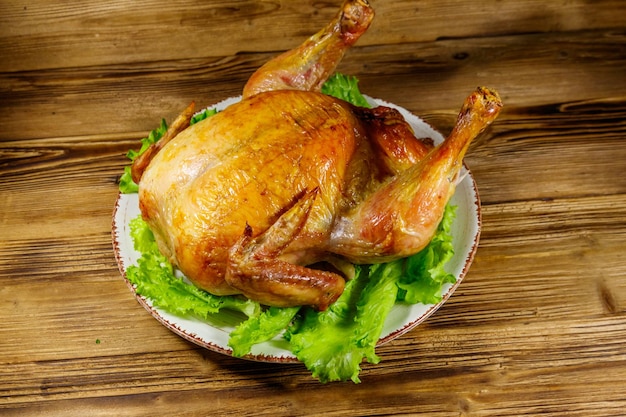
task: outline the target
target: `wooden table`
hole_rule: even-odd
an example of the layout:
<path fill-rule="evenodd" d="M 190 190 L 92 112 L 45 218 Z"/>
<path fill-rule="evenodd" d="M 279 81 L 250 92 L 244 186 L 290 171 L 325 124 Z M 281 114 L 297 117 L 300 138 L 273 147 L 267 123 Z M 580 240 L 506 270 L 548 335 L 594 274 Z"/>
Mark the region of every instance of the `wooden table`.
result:
<path fill-rule="evenodd" d="M 470 3 L 450 0 L 398 1 L 371 0 L 378 14 L 371 29 L 346 56 L 339 70 L 357 76 L 364 92 L 408 108 L 447 134 L 464 97 L 479 84 L 499 89 L 506 107 L 496 123 L 473 145 L 466 160 L 477 181 L 482 200 L 483 232 L 474 264 L 454 296 L 423 325 L 379 349 L 380 365 L 364 364 L 360 383 L 318 383 L 303 366 L 257 363 L 223 356 L 185 341 L 154 320 L 133 298 L 117 269 L 111 243 L 111 218 L 126 152 L 163 118 L 170 120 L 193 99 L 202 107 L 239 93 L 248 76 L 272 55 L 293 47 L 326 24 L 341 2 L 233 1 L 4 1 L 0 3 L 0 410 L 2 416 L 32 415 L 105 416 L 297 415 L 560 416 L 614 416 L 626 414 L 626 19 L 623 0 L 497 1 Z"/>

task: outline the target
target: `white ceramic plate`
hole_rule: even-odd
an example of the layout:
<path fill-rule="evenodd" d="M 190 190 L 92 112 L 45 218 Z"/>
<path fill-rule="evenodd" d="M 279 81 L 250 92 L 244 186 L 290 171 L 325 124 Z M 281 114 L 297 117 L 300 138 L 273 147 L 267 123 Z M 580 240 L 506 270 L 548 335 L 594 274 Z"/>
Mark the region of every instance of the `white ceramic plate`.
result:
<path fill-rule="evenodd" d="M 417 326 L 441 307 L 459 285 L 467 272 L 477 249 L 481 228 L 480 200 L 475 182 L 469 170 L 464 169 L 463 176 L 450 203 L 458 207 L 452 229 L 455 254 L 446 266 L 446 270 L 458 278 L 454 284 L 446 284 L 441 290 L 442 300 L 436 304 L 417 304 L 413 305 L 397 304 L 393 307 L 385 322 L 378 345 L 388 342 L 400 336 Z M 242 318 L 235 313 L 221 312 L 208 321 L 203 321 L 193 318 L 175 316 L 152 305 L 151 301 L 137 294 L 134 287 L 126 278 L 127 267 L 136 263 L 140 255 L 134 250 L 129 228 L 129 222 L 140 214 L 137 194 L 120 194 L 115 207 L 112 226 L 113 244 L 119 268 L 127 284 L 137 299 L 156 319 L 173 332 L 198 345 L 223 354 L 231 355 L 232 351 L 227 344 L 230 333 Z M 254 346 L 247 359 L 269 362 L 298 362 L 289 349 L 288 344 L 282 337 L 278 336 L 274 339 Z M 401 107 L 380 100 L 367 97 L 372 105 L 384 105 L 398 109 L 410 124 L 418 137 L 431 137 L 437 144 L 443 140 L 443 136 L 422 120 Z M 220 110 L 240 100 L 240 97 L 233 97 L 214 106 Z"/>

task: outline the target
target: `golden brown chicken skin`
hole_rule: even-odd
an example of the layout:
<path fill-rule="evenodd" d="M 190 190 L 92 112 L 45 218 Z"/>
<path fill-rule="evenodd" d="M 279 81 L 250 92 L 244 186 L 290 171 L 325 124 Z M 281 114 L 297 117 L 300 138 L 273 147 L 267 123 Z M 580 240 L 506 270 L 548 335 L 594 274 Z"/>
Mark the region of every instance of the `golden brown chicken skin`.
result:
<path fill-rule="evenodd" d="M 433 149 L 412 135 L 410 127 L 391 110 L 356 108 L 347 103 L 320 93 L 286 90 L 261 93 L 233 105 L 217 115 L 190 127 L 175 137 L 155 156 L 141 178 L 139 195 L 142 214 L 154 232 L 161 250 L 198 286 L 216 294 L 242 294 L 269 305 L 312 305 L 323 309 L 335 300 L 343 291 L 344 279 L 341 274 L 309 268 L 312 263 L 345 259 L 359 263 L 382 262 L 415 253 L 424 247 L 432 237 L 450 196 L 468 144 L 497 114 L 500 104 L 496 94 L 480 88 L 468 100 L 460 115 L 457 127 L 443 144 Z M 390 142 L 386 128 L 395 135 Z M 390 124 L 380 120 L 390 116 Z"/>

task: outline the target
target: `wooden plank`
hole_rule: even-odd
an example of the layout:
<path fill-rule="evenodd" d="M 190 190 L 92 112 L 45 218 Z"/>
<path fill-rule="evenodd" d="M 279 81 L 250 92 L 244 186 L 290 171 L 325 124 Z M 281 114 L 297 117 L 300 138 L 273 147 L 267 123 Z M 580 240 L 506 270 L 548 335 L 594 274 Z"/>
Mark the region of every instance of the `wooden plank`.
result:
<path fill-rule="evenodd" d="M 502 392 L 476 393 L 461 402 L 477 412 L 493 403 L 511 406 L 510 414 L 536 411 L 540 405 L 523 402 L 526 395 L 536 390 L 565 392 L 552 407 L 561 412 L 569 402 L 566 398 L 603 381 L 619 378 L 612 370 L 626 361 L 626 354 L 621 343 L 626 331 L 621 324 L 626 308 L 626 286 L 621 279 L 626 272 L 618 257 L 625 251 L 624 207 L 612 196 L 548 202 L 494 204 L 484 208 L 485 229 L 479 253 L 469 276 L 454 296 L 434 317 L 411 333 L 378 350 L 384 361 L 375 366 L 364 365 L 363 381 L 368 390 L 383 389 L 388 377 L 409 390 L 432 391 L 432 399 L 451 399 L 444 394 L 482 378 L 496 381 Z M 279 377 L 300 388 L 314 387 L 306 370 L 297 365 L 284 367 L 234 360 L 196 348 L 164 329 L 133 301 L 103 246 L 109 242 L 100 234 L 45 242 L 13 239 L 10 246 L 1 247 L 0 258 L 7 259 L 12 251 L 28 254 L 21 262 L 1 265 L 0 277 L 28 277 L 9 286 L 8 278 L 0 279 L 5 325 L 0 332 L 0 349 L 11 368 L 2 376 L 5 397 L 19 410 L 20 402 L 29 401 L 41 404 L 42 410 L 59 409 L 85 397 L 76 410 L 89 405 L 94 394 L 109 396 L 143 396 L 166 390 L 174 401 L 178 395 L 188 396 L 188 384 L 193 383 L 194 389 L 218 397 L 226 389 L 263 389 L 263 381 Z M 66 345 L 76 346 L 82 356 L 67 357 Z M 529 385 L 526 378 L 541 374 L 545 383 Z M 347 394 L 357 389 L 345 385 L 331 388 Z M 593 411 L 593 404 L 580 404 L 582 415 Z M 624 403 L 617 391 L 608 395 L 618 405 Z M 63 302 L 74 290 L 83 294 Z M 32 315 L 38 316 L 41 326 L 33 326 Z M 589 244 L 580 248 L 579 235 Z M 558 376 L 544 366 L 558 368 Z M 235 405 L 223 400 L 225 410 Z M 568 374 L 573 382 L 562 385 Z M 294 409 L 287 408 L 283 415 L 293 414 Z M 592 216 L 595 211 L 606 214 L 602 217 Z M 206 359 L 198 363 L 198 354 Z"/>
<path fill-rule="evenodd" d="M 369 95 L 381 98 L 405 107 L 424 118 L 443 131 L 449 131 L 464 98 L 478 85 L 492 86 L 500 91 L 507 111 L 513 107 L 546 105 L 533 111 L 551 112 L 555 110 L 573 115 L 584 110 L 581 106 L 604 106 L 617 117 L 626 91 L 626 82 L 623 76 L 623 58 L 626 51 L 626 35 L 612 31 L 586 31 L 581 33 L 529 35 L 522 36 L 440 41 L 428 44 L 404 44 L 394 48 L 393 52 L 382 46 L 356 48 L 347 55 L 340 67 L 340 71 L 358 76 L 362 90 Z M 248 76 L 273 54 L 253 54 L 212 59 L 190 59 L 109 67 L 96 67 L 0 74 L 0 102 L 0 124 L 5 127 L 0 132 L 0 141 L 86 135 L 95 131 L 107 135 L 119 134 L 126 139 L 131 132 L 146 132 L 156 127 L 162 117 L 171 120 L 193 99 L 200 107 L 211 105 L 228 97 L 239 95 Z M 595 58 L 601 48 L 604 57 L 601 61 Z M 597 100 L 603 98 L 608 100 L 597 102 L 583 100 Z"/>
<path fill-rule="evenodd" d="M 342 62 L 340 70 L 358 76 L 365 92 L 411 109 L 444 133 L 450 130 L 464 96 L 478 84 L 496 86 L 505 100 L 505 109 L 495 124 L 472 145 L 467 161 L 477 181 L 482 200 L 483 229 L 479 248 L 469 273 L 451 299 L 421 326 L 378 349 L 380 364 L 363 364 L 362 383 L 319 384 L 302 365 L 265 364 L 230 358 L 195 346 L 167 330 L 136 302 L 117 269 L 111 243 L 111 216 L 126 152 L 164 117 L 171 119 L 192 99 L 205 106 L 238 93 L 251 72 L 277 52 L 292 47 L 327 22 L 340 2 L 158 1 L 63 2 L 48 0 L 26 3 L 10 0 L 0 3 L 0 335 L 0 415 L 62 416 L 247 415 L 274 416 L 335 415 L 521 416 L 622 416 L 626 407 L 626 261 L 626 147 L 625 15 L 621 1 L 489 1 L 471 5 L 452 1 L 372 1 L 379 15 L 370 31 Z"/>
<path fill-rule="evenodd" d="M 103 415 L 119 407 L 143 416 L 151 411 L 132 405 L 158 398 L 160 410 L 173 412 L 182 399 L 187 405 L 186 412 L 196 416 L 210 402 L 215 412 L 238 414 L 258 403 L 258 395 L 268 398 L 267 405 L 254 411 L 259 414 L 305 415 L 307 402 L 318 405 L 317 411 L 339 415 L 373 412 L 384 413 L 391 406 L 396 414 L 409 413 L 416 407 L 444 415 L 465 410 L 473 415 L 489 415 L 497 410 L 499 415 L 535 414 L 546 406 L 554 416 L 575 409 L 578 415 L 599 415 L 596 402 L 577 400 L 583 392 L 601 396 L 603 414 L 613 408 L 616 412 L 625 404 L 620 387 L 611 384 L 620 378 L 619 371 L 626 358 L 619 342 L 625 335 L 618 319 L 596 321 L 594 330 L 582 323 L 569 320 L 558 322 L 560 326 L 569 326 L 569 331 L 556 331 L 556 326 L 549 328 L 536 322 L 519 330 L 500 328 L 499 333 L 508 343 L 498 343 L 492 329 L 458 326 L 443 329 L 427 325 L 413 332 L 415 337 L 405 337 L 379 350 L 383 360 L 376 366 L 365 365 L 361 385 L 355 386 L 351 383 L 320 386 L 296 365 L 276 365 L 238 361 L 193 350 L 75 359 L 71 361 L 40 361 L 12 367 L 23 375 L 18 378 L 15 373 L 3 376 L 10 389 L 9 404 L 16 413 L 26 401 L 36 404 L 29 411 L 44 413 L 71 409 L 76 416 L 90 406 Z M 280 380 L 281 390 L 276 390 L 267 384 Z M 374 403 L 367 400 L 375 391 L 378 401 Z M 256 396 L 244 395 L 252 390 Z M 118 363 L 127 364 L 122 370 Z"/>
<path fill-rule="evenodd" d="M 245 51 L 270 52 L 289 49 L 324 26 L 335 14 L 342 2 L 288 1 L 261 2 L 251 1 L 196 2 L 192 1 L 161 2 L 156 0 L 97 2 L 93 1 L 63 2 L 56 0 L 41 0 L 31 5 L 15 1 L 5 1 L 0 4 L 0 72 L 7 72 L 137 63 L 234 55 Z M 626 23 L 620 0 L 596 0 L 590 8 L 585 0 L 547 2 L 539 0 L 521 2 L 493 0 L 470 6 L 453 1 L 386 1 L 372 1 L 377 14 L 376 21 L 359 45 L 380 45 L 432 41 L 443 38 L 465 38 L 539 32 L 570 31 L 589 29 L 623 28 Z"/>

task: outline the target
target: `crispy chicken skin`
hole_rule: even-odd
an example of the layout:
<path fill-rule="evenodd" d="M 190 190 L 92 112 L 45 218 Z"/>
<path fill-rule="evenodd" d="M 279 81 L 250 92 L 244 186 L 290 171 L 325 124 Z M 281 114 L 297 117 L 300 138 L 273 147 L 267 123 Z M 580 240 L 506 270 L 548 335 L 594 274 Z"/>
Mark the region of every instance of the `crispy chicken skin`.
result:
<path fill-rule="evenodd" d="M 384 262 L 417 253 L 430 241 L 454 190 L 462 160 L 471 140 L 496 118 L 502 104 L 496 92 L 481 87 L 468 97 L 460 112 L 455 128 L 442 144 L 434 148 L 429 141 L 415 138 L 409 125 L 396 110 L 385 107 L 364 109 L 316 92 L 354 39 L 336 34 L 348 14 L 351 27 L 367 28 L 373 14 L 365 1 L 346 0 L 337 18 L 325 29 L 294 50 L 276 58 L 250 78 L 241 101 L 206 120 L 167 135 L 167 143 L 155 146 L 148 157 L 133 167 L 133 176 L 139 179 L 139 206 L 162 251 L 195 285 L 217 295 L 241 294 L 270 306 L 310 305 L 323 311 L 341 295 L 352 264 Z M 307 73 L 319 63 L 326 69 L 304 83 L 284 85 L 285 76 L 275 77 L 283 68 L 289 75 Z M 322 42 L 329 43 L 319 52 L 308 54 Z M 323 263 L 327 268 L 311 267 Z"/>

